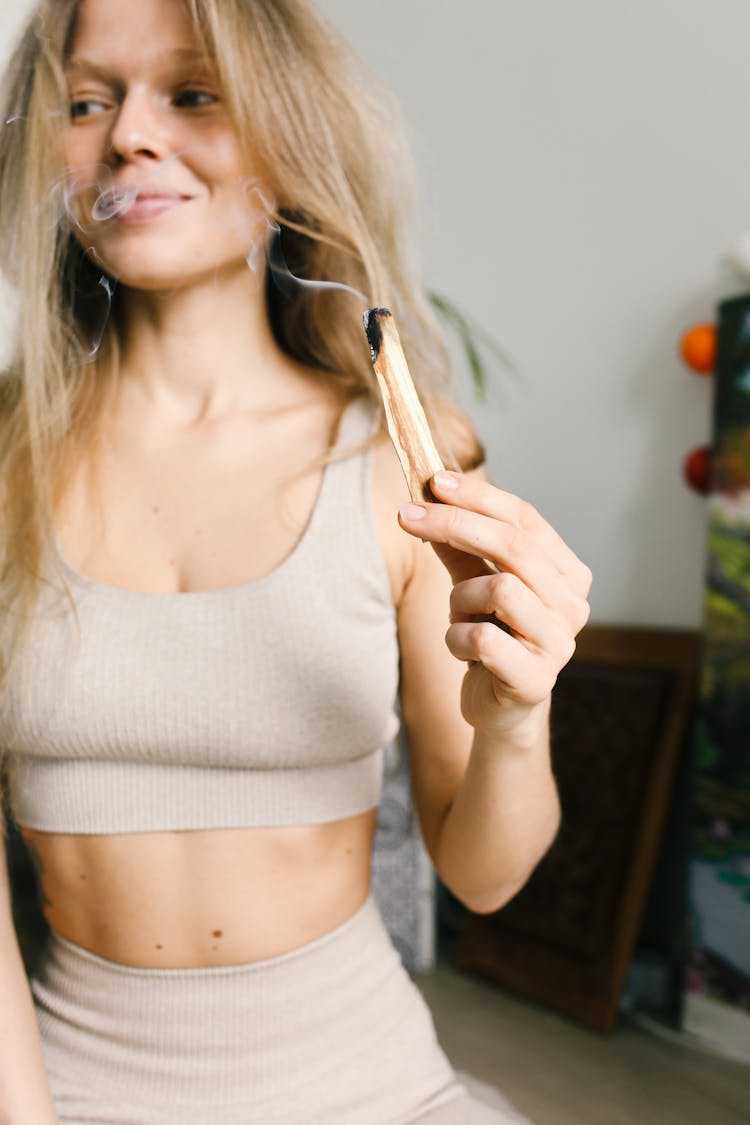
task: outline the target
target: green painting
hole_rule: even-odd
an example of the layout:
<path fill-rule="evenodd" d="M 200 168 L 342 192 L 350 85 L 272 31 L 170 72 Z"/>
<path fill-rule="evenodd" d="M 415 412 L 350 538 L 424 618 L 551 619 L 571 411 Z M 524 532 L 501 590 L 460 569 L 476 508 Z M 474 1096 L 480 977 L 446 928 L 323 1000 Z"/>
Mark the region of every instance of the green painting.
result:
<path fill-rule="evenodd" d="M 712 485 L 708 516 L 703 658 L 698 713 L 695 729 L 695 779 L 691 876 L 690 957 L 688 989 L 750 1012 L 750 299 L 749 295 L 724 302 L 719 309 L 717 347 Z"/>

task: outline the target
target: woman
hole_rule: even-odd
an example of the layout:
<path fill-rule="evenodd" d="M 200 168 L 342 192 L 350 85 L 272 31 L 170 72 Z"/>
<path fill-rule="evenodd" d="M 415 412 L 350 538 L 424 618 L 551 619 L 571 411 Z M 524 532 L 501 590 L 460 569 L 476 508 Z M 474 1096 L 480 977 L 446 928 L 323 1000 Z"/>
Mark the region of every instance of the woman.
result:
<path fill-rule="evenodd" d="M 263 249 L 278 224 L 293 273 L 339 283 L 393 308 L 434 423 L 467 465 L 476 455 L 470 428 L 437 390 L 443 358 L 406 255 L 395 169 L 404 167 L 390 119 L 304 0 L 44 0 L 11 63 L 0 163 L 3 265 L 22 297 L 19 354 L 2 383 L 3 744 L 12 811 L 38 868 L 51 940 L 28 991 L 5 893 L 0 921 L 0 1116 L 10 1123 L 321 1123 L 492 1122 L 506 1118 L 466 1095 L 435 1041 L 429 1015 L 387 940 L 368 890 L 383 744 L 394 734 L 396 696 L 409 739 L 414 795 L 426 844 L 442 880 L 474 911 L 495 911 L 519 889 L 556 834 L 559 812 L 548 748 L 549 692 L 587 616 L 588 571 L 533 509 L 472 473 L 447 473 L 432 481 L 439 504 L 409 505 L 396 457 L 384 438 L 361 323 L 362 301 L 343 289 L 300 290 L 291 298 L 268 281 Z"/>

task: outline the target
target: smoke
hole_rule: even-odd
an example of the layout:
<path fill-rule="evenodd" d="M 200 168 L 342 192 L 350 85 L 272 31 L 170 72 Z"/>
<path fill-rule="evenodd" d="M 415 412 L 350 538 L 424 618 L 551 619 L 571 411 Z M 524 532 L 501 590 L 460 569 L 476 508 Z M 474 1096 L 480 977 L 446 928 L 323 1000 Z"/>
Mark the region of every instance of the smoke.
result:
<path fill-rule="evenodd" d="M 91 217 L 96 221 L 107 221 L 128 211 L 135 202 L 138 194 L 138 188 L 110 189 L 100 192 L 91 209 Z"/>
<path fill-rule="evenodd" d="M 253 273 L 258 273 L 261 260 L 265 256 L 270 274 L 279 290 L 292 299 L 298 297 L 301 291 L 342 291 L 352 295 L 362 302 L 365 308 L 371 304 L 366 295 L 354 287 L 334 280 L 302 278 L 292 272 L 287 263 L 283 252 L 281 227 L 272 217 L 276 209 L 276 205 L 257 184 L 257 180 L 249 180 L 246 185 L 250 196 L 255 195 L 260 206 L 262 233 L 261 238 L 254 243 L 246 258 L 249 267 Z"/>
<path fill-rule="evenodd" d="M 111 169 L 106 163 L 96 163 L 87 168 L 65 173 L 52 190 L 60 193 L 62 215 L 79 230 L 83 231 L 89 222 L 107 222 L 127 212 L 133 205 L 138 196 L 139 186 L 120 187 L 115 184 Z M 176 152 L 161 161 L 158 166 L 149 168 L 148 177 L 149 185 L 153 186 L 157 183 L 167 191 L 180 195 L 167 181 L 170 171 L 170 166 L 182 156 L 196 146 L 190 146 Z"/>
<path fill-rule="evenodd" d="M 111 311 L 113 298 L 117 283 L 113 279 L 103 273 L 98 280 L 98 285 L 104 292 L 106 296 L 106 304 L 100 328 L 92 340 L 88 356 L 89 359 L 94 359 L 99 352 Z M 89 252 L 93 251 L 92 247 Z"/>
<path fill-rule="evenodd" d="M 282 293 L 290 297 L 298 296 L 300 290 L 325 291 L 344 291 L 360 299 L 366 309 L 371 303 L 363 293 L 355 288 L 343 283 L 329 280 L 317 280 L 302 278 L 292 273 L 285 260 L 282 247 L 282 233 L 279 224 L 275 222 L 269 222 L 270 235 L 267 246 L 267 259 L 269 269 L 275 283 Z"/>
<path fill-rule="evenodd" d="M 248 267 L 256 277 L 260 275 L 264 260 L 277 288 L 290 299 L 295 299 L 305 292 L 339 291 L 353 295 L 366 308 L 373 304 L 361 291 L 345 283 L 329 279 L 303 278 L 292 272 L 285 259 L 282 241 L 282 228 L 275 219 L 276 205 L 259 184 L 257 177 L 243 181 L 246 197 L 251 206 L 249 214 L 231 217 L 238 239 L 251 245 L 245 256 Z M 75 173 L 65 173 L 51 190 L 57 198 L 59 216 L 81 235 L 91 231 L 91 224 L 106 223 L 127 212 L 138 198 L 139 186 L 120 187 L 115 184 L 110 166 L 104 164 L 93 164 L 87 169 L 77 169 Z M 110 314 L 117 281 L 103 272 L 97 283 L 105 296 L 100 325 L 91 341 L 89 358 L 94 358 L 100 349 Z M 149 169 L 149 183 L 159 180 L 164 181 L 164 189 L 173 190 L 166 180 L 171 162 L 178 159 L 187 149 L 172 155 L 155 168 Z M 91 261 L 96 261 L 96 249 L 90 245 L 85 252 Z"/>

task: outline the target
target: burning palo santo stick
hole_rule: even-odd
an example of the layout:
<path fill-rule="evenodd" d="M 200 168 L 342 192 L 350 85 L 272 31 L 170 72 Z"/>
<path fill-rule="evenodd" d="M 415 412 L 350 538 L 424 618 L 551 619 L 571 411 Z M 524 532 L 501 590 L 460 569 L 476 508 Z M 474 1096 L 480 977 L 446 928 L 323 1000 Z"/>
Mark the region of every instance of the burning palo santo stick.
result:
<path fill-rule="evenodd" d="M 402 467 L 412 500 L 434 500 L 429 485 L 430 478 L 444 467 L 430 432 L 425 414 L 410 374 L 395 324 L 390 310 L 385 308 L 371 308 L 364 313 L 364 322 L 374 368 L 383 400 L 388 430 Z"/>

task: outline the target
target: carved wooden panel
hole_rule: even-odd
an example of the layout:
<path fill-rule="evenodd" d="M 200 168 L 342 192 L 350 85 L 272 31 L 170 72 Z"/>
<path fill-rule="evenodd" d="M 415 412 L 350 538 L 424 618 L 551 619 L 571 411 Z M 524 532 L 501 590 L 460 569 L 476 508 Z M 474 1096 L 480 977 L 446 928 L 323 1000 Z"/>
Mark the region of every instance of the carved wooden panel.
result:
<path fill-rule="evenodd" d="M 694 696 L 699 638 L 692 632 L 588 627 L 580 639 L 576 658 L 559 677 L 552 710 L 553 762 L 563 810 L 563 822 L 556 841 L 521 892 L 497 914 L 483 916 L 469 915 L 455 950 L 457 967 L 484 975 L 514 991 L 606 1031 L 613 1026 L 658 847 L 678 757 L 683 748 Z"/>

